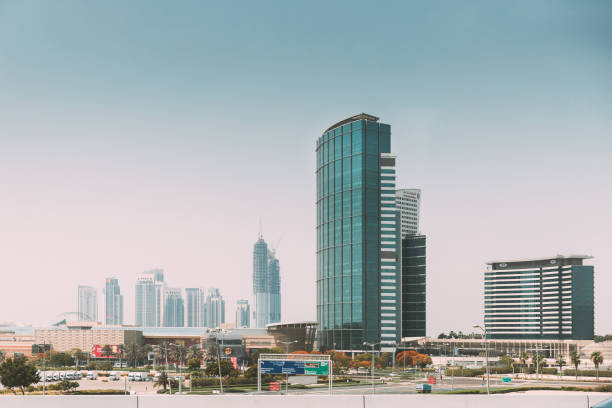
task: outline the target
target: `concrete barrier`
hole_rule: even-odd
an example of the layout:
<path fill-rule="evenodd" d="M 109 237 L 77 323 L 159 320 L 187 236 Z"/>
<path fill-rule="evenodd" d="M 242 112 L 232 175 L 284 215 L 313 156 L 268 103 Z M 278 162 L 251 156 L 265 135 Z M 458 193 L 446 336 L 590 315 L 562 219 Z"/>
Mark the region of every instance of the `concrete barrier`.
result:
<path fill-rule="evenodd" d="M 492 395 L 341 395 L 334 396 L 322 395 L 222 395 L 208 396 L 186 395 L 98 396 L 0 396 L 0 408 L 175 408 L 227 408 L 232 407 L 267 408 L 404 408 L 408 406 L 434 408 L 483 408 L 487 407 L 504 408 L 540 408 L 544 407 L 565 408 L 588 408 L 612 396 L 611 394 L 591 393 L 576 394 L 530 395 L 526 394 Z"/>

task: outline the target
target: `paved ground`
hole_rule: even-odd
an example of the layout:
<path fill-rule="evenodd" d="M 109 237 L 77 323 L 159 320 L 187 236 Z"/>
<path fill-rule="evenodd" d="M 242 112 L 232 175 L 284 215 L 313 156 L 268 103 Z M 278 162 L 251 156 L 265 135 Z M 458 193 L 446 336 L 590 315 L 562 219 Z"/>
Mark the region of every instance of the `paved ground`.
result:
<path fill-rule="evenodd" d="M 127 382 L 123 376 L 120 381 L 111 381 L 106 378 L 99 378 L 95 380 L 82 379 L 78 381 L 80 385 L 79 389 L 83 390 L 100 389 L 110 389 L 125 390 L 129 393 L 144 394 L 155 394 L 158 388 L 153 387 L 153 382 Z M 380 394 L 416 394 L 415 382 L 406 380 L 383 384 L 376 384 L 373 391 L 371 384 L 342 387 L 334 387 L 333 394 L 369 394 L 373 393 Z M 595 385 L 592 381 L 570 381 L 548 380 L 537 381 L 533 380 L 514 380 L 510 383 L 502 383 L 499 379 L 491 378 L 491 387 L 549 386 L 582 386 L 591 387 Z M 443 381 L 433 386 L 433 391 L 446 391 L 464 389 L 484 389 L 485 386 L 480 378 L 471 378 L 457 377 L 453 379 L 445 377 Z M 289 394 L 328 394 L 327 386 L 308 390 L 289 390 Z M 272 394 L 277 394 L 277 392 L 264 392 Z"/>

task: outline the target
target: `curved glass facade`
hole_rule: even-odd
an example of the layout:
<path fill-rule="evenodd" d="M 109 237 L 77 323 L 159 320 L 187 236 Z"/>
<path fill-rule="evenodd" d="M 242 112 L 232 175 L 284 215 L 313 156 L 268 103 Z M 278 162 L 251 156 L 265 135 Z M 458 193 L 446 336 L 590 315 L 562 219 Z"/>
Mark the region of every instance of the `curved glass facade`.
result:
<path fill-rule="evenodd" d="M 377 118 L 366 115 L 357 115 L 353 121 L 346 120 L 327 130 L 317 141 L 316 149 L 317 161 L 317 228 L 317 313 L 319 345 L 320 349 L 364 349 L 363 342 L 376 343 L 380 341 L 380 260 L 381 254 L 380 229 L 380 183 L 381 154 L 390 152 L 390 125 L 377 122 Z"/>

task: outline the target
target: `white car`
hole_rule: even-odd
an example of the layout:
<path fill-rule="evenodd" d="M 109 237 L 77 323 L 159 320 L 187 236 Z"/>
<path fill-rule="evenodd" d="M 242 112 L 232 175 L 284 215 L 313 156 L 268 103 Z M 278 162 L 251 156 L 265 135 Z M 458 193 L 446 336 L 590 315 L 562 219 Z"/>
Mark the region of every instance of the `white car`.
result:
<path fill-rule="evenodd" d="M 98 377 L 98 373 L 94 371 L 90 371 L 89 373 L 88 371 L 86 378 L 89 380 L 96 380 Z"/>
<path fill-rule="evenodd" d="M 118 381 L 120 378 L 120 373 L 116 372 L 111 372 L 109 375 L 109 380 L 112 381 Z"/>

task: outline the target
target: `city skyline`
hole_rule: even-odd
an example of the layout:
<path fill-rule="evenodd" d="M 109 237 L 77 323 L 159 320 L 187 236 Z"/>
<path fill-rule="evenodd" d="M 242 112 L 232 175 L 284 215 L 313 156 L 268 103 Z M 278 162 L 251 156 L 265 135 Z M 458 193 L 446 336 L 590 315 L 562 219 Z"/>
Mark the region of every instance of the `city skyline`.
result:
<path fill-rule="evenodd" d="M 339 118 L 371 111 L 393 125 L 393 151 L 397 156 L 397 184 L 422 190 L 420 229 L 427 234 L 427 335 L 450 329 L 468 331 L 483 320 L 482 266 L 492 258 L 533 258 L 556 253 L 587 253 L 595 257 L 595 333 L 612 332 L 612 301 L 602 290 L 612 286 L 611 213 L 612 100 L 611 3 L 596 1 L 578 7 L 564 0 L 558 2 L 448 3 L 438 6 L 398 2 L 374 9 L 363 3 L 305 4 L 298 8 L 280 4 L 231 6 L 190 3 L 178 8 L 153 2 L 56 3 L 4 2 L 0 6 L 0 59 L 11 64 L 0 64 L 0 183 L 0 241 L 4 291 L 0 297 L 0 322 L 43 324 L 54 323 L 62 312 L 76 312 L 75 288 L 81 284 L 101 289 L 104 277 L 118 278 L 124 298 L 124 324 L 134 324 L 135 274 L 159 266 L 172 276 L 172 287 L 219 287 L 228 306 L 246 297 L 252 306 L 252 247 L 260 216 L 269 242 L 277 242 L 283 270 L 283 321 L 315 320 L 316 286 L 315 186 L 313 149 L 321 131 Z M 448 314 L 448 294 L 461 292 L 464 296 Z M 363 24 L 337 24 L 338 15 L 351 22 L 379 21 L 363 30 Z M 53 308 L 47 306 L 51 300 L 44 289 L 54 289 Z"/>

